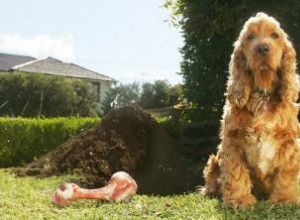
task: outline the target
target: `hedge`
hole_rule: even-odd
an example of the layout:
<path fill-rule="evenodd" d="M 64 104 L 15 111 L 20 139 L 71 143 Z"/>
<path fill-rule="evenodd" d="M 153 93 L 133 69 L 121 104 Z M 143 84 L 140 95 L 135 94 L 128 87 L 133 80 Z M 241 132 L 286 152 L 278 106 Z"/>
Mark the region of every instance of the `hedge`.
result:
<path fill-rule="evenodd" d="M 58 118 L 34 118 L 30 119 L 26 118 L 0 118 L 0 167 L 18 166 L 31 161 L 35 158 L 53 149 L 67 140 L 70 136 L 75 135 L 95 125 L 101 119 L 97 118 L 86 118 L 74 117 L 66 118 L 60 117 Z"/>

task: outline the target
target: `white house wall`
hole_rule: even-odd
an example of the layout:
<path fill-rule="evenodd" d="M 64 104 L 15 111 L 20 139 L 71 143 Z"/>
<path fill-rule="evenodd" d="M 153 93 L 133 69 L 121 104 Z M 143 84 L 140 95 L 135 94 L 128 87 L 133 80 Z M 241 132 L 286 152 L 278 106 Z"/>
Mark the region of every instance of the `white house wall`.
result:
<path fill-rule="evenodd" d="M 100 84 L 100 103 L 102 103 L 105 98 L 106 94 L 111 87 L 112 86 L 112 82 L 110 81 L 101 81 Z"/>

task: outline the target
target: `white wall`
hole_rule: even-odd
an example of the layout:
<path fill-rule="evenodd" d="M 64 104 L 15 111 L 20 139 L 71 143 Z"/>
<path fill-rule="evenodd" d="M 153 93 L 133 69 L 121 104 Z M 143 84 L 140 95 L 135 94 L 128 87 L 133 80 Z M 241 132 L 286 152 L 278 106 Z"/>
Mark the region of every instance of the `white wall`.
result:
<path fill-rule="evenodd" d="M 110 81 L 106 81 L 102 80 L 100 81 L 94 81 L 92 82 L 93 86 L 93 91 L 99 95 L 99 98 L 98 103 L 96 107 L 96 111 L 101 114 L 102 113 L 101 106 L 102 108 L 102 103 L 104 100 L 108 91 L 112 86 L 114 82 Z"/>
<path fill-rule="evenodd" d="M 101 81 L 100 84 L 100 103 L 103 101 L 106 95 L 106 93 L 111 87 L 113 83 L 112 81 Z"/>

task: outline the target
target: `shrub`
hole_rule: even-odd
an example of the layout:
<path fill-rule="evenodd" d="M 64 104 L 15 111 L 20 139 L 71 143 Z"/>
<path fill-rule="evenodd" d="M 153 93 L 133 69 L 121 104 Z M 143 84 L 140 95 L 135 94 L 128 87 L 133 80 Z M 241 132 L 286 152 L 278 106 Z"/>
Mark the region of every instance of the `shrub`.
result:
<path fill-rule="evenodd" d="M 39 118 L 34 119 L 16 118 L 0 118 L 0 167 L 16 166 L 31 161 L 35 158 L 53 149 L 64 142 L 70 137 L 79 133 L 87 129 L 96 124 L 99 120 L 99 118 L 75 118 L 77 117 L 63 118 L 58 118 L 45 119 Z"/>
<path fill-rule="evenodd" d="M 162 108 L 170 106 L 177 104 L 183 100 L 183 93 L 181 84 L 173 85 L 169 84 L 169 82 L 165 80 L 157 80 L 152 83 L 144 83 L 140 88 L 140 85 L 136 83 L 130 84 L 125 85 L 121 84 L 112 88 L 107 92 L 104 100 L 102 104 L 102 110 L 104 114 L 108 113 L 111 109 L 122 106 L 127 105 L 137 105 L 145 109 L 151 109 Z"/>
<path fill-rule="evenodd" d="M 96 116 L 95 108 L 96 102 L 96 95 L 93 91 L 91 83 L 84 81 L 75 79 L 53 76 L 49 76 L 37 73 L 7 73 L 0 75 L 0 115 L 5 116 L 15 116 L 30 117 L 43 116 L 48 117 L 71 116 Z"/>
<path fill-rule="evenodd" d="M 129 105 L 137 103 L 139 99 L 139 93 L 140 93 L 139 89 L 139 85 L 136 83 L 131 83 L 133 84 L 129 84 L 125 85 L 121 84 L 110 89 L 106 94 L 105 98 L 102 103 L 102 108 L 103 114 L 107 114 L 108 112 L 114 108 L 119 107 L 126 105 Z"/>

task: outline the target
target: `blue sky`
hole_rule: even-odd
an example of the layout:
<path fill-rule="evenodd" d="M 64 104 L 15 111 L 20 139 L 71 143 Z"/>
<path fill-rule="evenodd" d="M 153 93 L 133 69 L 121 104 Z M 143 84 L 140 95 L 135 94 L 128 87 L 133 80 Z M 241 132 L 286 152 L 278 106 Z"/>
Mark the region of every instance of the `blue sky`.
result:
<path fill-rule="evenodd" d="M 130 83 L 136 81 L 141 83 L 158 79 L 167 80 L 172 83 L 177 83 L 182 81 L 178 74 L 181 57 L 179 49 L 184 44 L 179 30 L 170 25 L 167 21 L 169 15 L 168 11 L 161 7 L 165 0 L 45 0 L 10 0 L 1 2 L 0 27 L 0 51 L 34 56 L 40 58 L 52 56 L 65 61 L 75 63 L 104 74 L 111 76 L 123 83 Z"/>

